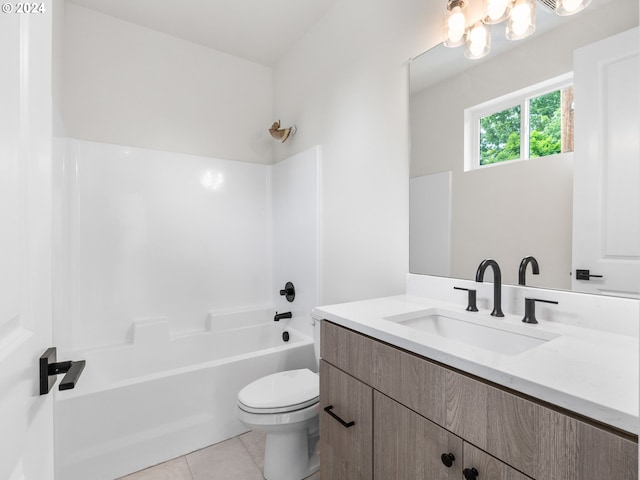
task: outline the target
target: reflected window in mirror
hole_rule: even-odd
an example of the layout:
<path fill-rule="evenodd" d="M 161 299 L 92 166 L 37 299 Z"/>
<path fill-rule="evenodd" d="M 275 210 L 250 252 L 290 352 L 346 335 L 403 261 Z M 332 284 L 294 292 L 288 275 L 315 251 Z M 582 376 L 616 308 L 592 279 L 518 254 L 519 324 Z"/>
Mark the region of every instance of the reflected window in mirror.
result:
<path fill-rule="evenodd" d="M 520 158 L 521 130 L 520 130 L 522 118 L 521 111 L 521 106 L 519 105 L 479 118 L 479 165 L 482 166 Z M 478 147 L 474 144 L 474 148 Z"/>
<path fill-rule="evenodd" d="M 531 86 L 469 108 L 465 110 L 465 171 L 514 160 L 524 160 L 561 154 L 573 151 L 573 98 L 572 75 L 566 74 Z"/>

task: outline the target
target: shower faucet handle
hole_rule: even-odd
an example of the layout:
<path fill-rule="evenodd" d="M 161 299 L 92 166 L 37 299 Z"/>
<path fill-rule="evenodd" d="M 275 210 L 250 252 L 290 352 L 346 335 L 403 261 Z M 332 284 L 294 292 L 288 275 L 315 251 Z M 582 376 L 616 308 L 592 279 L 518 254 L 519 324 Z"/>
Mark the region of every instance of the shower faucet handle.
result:
<path fill-rule="evenodd" d="M 285 296 L 288 302 L 293 302 L 295 298 L 295 290 L 294 286 L 292 282 L 287 282 L 284 289 L 280 290 L 280 294 L 281 296 Z"/>

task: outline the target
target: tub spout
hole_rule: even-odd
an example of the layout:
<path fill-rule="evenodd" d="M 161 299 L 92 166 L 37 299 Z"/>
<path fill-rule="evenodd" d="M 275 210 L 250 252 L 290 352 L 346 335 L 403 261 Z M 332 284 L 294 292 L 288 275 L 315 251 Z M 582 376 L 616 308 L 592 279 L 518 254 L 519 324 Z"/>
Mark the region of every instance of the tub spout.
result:
<path fill-rule="evenodd" d="M 290 312 L 288 312 L 278 314 L 277 311 L 274 317 L 274 321 L 279 321 L 282 319 L 288 319 L 292 318 L 292 313 Z"/>

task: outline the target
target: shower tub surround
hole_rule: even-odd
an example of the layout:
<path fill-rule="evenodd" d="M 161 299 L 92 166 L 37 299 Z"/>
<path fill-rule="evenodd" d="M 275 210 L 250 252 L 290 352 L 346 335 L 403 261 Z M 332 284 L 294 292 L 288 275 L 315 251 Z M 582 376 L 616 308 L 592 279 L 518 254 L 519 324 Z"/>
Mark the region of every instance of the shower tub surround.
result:
<path fill-rule="evenodd" d="M 134 326 L 134 339 L 131 344 L 77 352 L 74 356 L 85 358 L 88 366 L 74 391 L 56 392 L 56 477 L 67 480 L 110 480 L 188 453 L 248 431 L 236 418 L 237 393 L 248 383 L 271 373 L 294 368 L 316 369 L 312 339 L 291 329 L 288 343 L 282 340 L 283 326 L 273 322 L 274 307 L 267 306 L 231 312 L 209 314 L 206 331 L 178 336 L 170 336 L 167 319 L 155 319 L 137 322 Z"/>
<path fill-rule="evenodd" d="M 236 419 L 237 391 L 255 379 L 278 371 L 301 368 L 317 369 L 311 335 L 310 309 L 317 304 L 318 214 L 320 148 L 315 146 L 273 166 L 65 138 L 56 141 L 56 191 L 60 193 L 61 226 L 56 269 L 60 276 L 54 322 L 54 341 L 60 358 L 83 359 L 88 363 L 75 389 L 55 393 L 54 413 L 56 475 L 64 479 L 111 479 L 184 454 L 247 431 Z M 293 305 L 277 294 L 287 281 L 294 281 L 297 295 Z M 273 322 L 275 312 L 292 311 L 292 319 Z M 286 328 L 291 338 L 285 343 L 281 335 Z"/>
<path fill-rule="evenodd" d="M 142 318 L 163 316 L 169 318 L 172 333 L 185 333 L 202 330 L 208 310 L 274 303 L 277 310 L 293 310 L 294 318 L 288 323 L 303 333 L 312 333 L 308 320 L 311 308 L 317 305 L 319 242 L 319 181 L 320 147 L 314 147 L 273 165 L 266 165 L 70 139 L 55 144 L 63 158 L 57 187 L 62 193 L 61 265 L 63 289 L 53 337 L 59 352 L 121 344 L 130 340 L 132 322 Z M 287 281 L 294 281 L 298 295 L 291 305 L 277 294 Z"/>
<path fill-rule="evenodd" d="M 273 304 L 270 258 L 271 246 L 271 215 L 270 166 L 236 161 L 69 139 L 64 161 L 62 253 L 65 258 L 65 302 L 63 310 L 56 320 L 55 339 L 59 352 L 121 344 L 130 340 L 132 322 L 142 318 L 163 316 L 169 319 L 172 332 L 181 333 L 202 330 L 208 310 L 250 305 Z"/>

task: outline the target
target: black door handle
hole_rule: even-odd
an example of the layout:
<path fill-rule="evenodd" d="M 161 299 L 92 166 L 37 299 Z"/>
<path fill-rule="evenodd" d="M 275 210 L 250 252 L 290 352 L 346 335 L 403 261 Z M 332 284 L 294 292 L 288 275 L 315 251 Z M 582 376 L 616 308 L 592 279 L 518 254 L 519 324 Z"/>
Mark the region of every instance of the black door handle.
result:
<path fill-rule="evenodd" d="M 59 386 L 59 390 L 66 390 L 74 388 L 86 364 L 86 360 L 74 361 L 57 362 L 57 350 L 54 346 L 45 351 L 39 360 L 39 373 L 40 395 L 48 394 L 55 383 L 57 374 L 65 374 Z"/>
<path fill-rule="evenodd" d="M 333 406 L 334 405 L 330 405 L 324 408 L 325 413 L 326 412 L 343 426 L 346 428 L 349 428 L 355 425 L 355 421 L 346 422 L 337 415 L 336 414 L 332 412 Z"/>
<path fill-rule="evenodd" d="M 590 280 L 590 278 L 603 278 L 603 275 L 596 275 L 590 274 L 590 270 L 586 269 L 577 269 L 576 272 L 576 279 L 579 280 Z"/>

